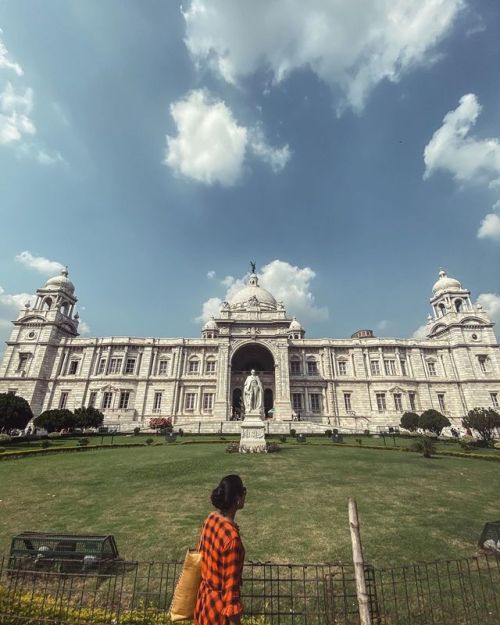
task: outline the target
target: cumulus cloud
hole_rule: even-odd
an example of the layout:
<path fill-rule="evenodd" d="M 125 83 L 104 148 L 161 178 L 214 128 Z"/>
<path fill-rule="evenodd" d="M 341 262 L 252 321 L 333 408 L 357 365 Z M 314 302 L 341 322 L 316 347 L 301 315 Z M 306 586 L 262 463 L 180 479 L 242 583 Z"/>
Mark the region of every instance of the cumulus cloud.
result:
<path fill-rule="evenodd" d="M 35 126 L 30 116 L 33 106 L 33 89 L 27 88 L 23 91 L 18 91 L 13 87 L 12 83 L 8 82 L 0 94 L 0 144 L 7 144 L 20 141 L 26 135 L 33 135 L 36 131 Z"/>
<path fill-rule="evenodd" d="M 311 283 L 317 274 L 309 267 L 301 268 L 277 259 L 264 266 L 258 275 L 260 286 L 271 292 L 277 301 L 283 301 L 289 315 L 296 315 L 302 322 L 313 321 L 323 321 L 329 317 L 329 309 L 317 305 L 311 289 Z M 196 322 L 205 322 L 213 316 L 218 317 L 222 301 L 231 299 L 239 290 L 245 286 L 248 278 L 248 274 L 243 277 L 226 276 L 219 284 L 225 288 L 225 294 L 223 298 L 213 297 L 204 302 L 201 315 L 196 318 Z"/>
<path fill-rule="evenodd" d="M 480 225 L 477 235 L 478 238 L 490 238 L 496 241 L 500 241 L 500 216 L 494 213 L 490 213 L 485 216 Z"/>
<path fill-rule="evenodd" d="M 84 335 L 86 336 L 90 335 L 91 331 L 90 327 L 86 321 L 80 319 L 79 322 L 78 331 L 80 335 Z"/>
<path fill-rule="evenodd" d="M 3 344 L 2 344 L 8 337 L 12 328 L 11 321 L 17 317 L 20 310 L 24 307 L 27 302 L 33 303 L 34 299 L 33 295 L 26 293 L 17 293 L 13 294 L 7 293 L 0 285 L 0 353 L 2 352 Z"/>
<path fill-rule="evenodd" d="M 483 293 L 478 296 L 476 303 L 482 306 L 485 311 L 494 323 L 500 324 L 500 295 L 493 293 Z"/>
<path fill-rule="evenodd" d="M 435 48 L 448 33 L 464 4 L 464 0 L 365 0 L 361 11 L 358 3 L 327 0 L 281 0 L 249 2 L 245 0 L 192 0 L 183 13 L 186 25 L 186 44 L 196 64 L 208 64 L 231 85 L 262 67 L 270 73 L 273 83 L 279 83 L 295 70 L 306 68 L 312 70 L 324 82 L 343 93 L 347 104 L 355 110 L 361 110 L 371 90 L 383 80 L 397 81 L 403 74 L 417 66 L 430 63 L 435 57 Z"/>
<path fill-rule="evenodd" d="M 268 145 L 260 129 L 250 129 L 238 124 L 228 106 L 222 101 L 214 98 L 205 90 L 194 90 L 170 106 L 170 112 L 177 126 L 177 135 L 173 137 L 166 135 L 167 146 L 165 162 L 174 172 L 208 185 L 217 183 L 223 186 L 233 186 L 242 176 L 246 156 L 251 153 L 270 165 L 274 172 L 278 172 L 285 166 L 291 154 L 288 146 L 273 148 Z"/>
<path fill-rule="evenodd" d="M 470 129 L 474 126 L 481 111 L 481 107 L 476 94 L 466 94 L 460 100 L 457 108 L 448 112 L 444 117 L 442 126 L 436 131 L 424 151 L 425 173 L 423 177 L 427 178 L 435 171 L 441 169 L 448 171 L 458 182 L 475 182 L 493 184 L 500 179 L 500 141 L 496 138 L 480 139 L 469 136 Z"/>
<path fill-rule="evenodd" d="M 34 296 L 30 294 L 26 293 L 10 294 L 6 293 L 4 289 L 0 286 L 0 305 L 11 308 L 18 309 L 18 310 L 24 307 L 27 302 L 34 302 Z"/>
<path fill-rule="evenodd" d="M 0 37 L 0 70 L 4 69 L 6 70 L 13 71 L 18 76 L 22 76 L 24 72 L 21 66 L 17 63 L 11 60 L 7 48 Z M 0 29 L 0 35 L 4 32 Z"/>
<path fill-rule="evenodd" d="M 60 271 L 64 269 L 64 265 L 63 265 L 57 261 L 53 261 L 41 256 L 35 256 L 29 251 L 24 251 L 16 255 L 15 260 L 27 267 L 35 270 L 43 274 L 51 275 L 59 273 Z"/>
<path fill-rule="evenodd" d="M 427 325 L 421 325 L 413 332 L 412 337 L 412 338 L 417 339 L 425 339 L 427 336 L 428 329 Z"/>

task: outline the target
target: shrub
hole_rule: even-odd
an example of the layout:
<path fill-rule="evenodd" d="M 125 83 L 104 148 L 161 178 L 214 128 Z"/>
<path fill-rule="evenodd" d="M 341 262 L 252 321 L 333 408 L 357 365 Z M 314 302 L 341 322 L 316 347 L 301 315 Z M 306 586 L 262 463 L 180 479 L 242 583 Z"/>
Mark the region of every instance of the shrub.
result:
<path fill-rule="evenodd" d="M 439 412 L 433 409 L 429 409 L 422 413 L 419 418 L 418 423 L 418 427 L 426 431 L 432 432 L 438 436 L 440 435 L 443 428 L 451 425 L 448 418 L 443 415 Z"/>
<path fill-rule="evenodd" d="M 401 418 L 400 425 L 403 428 L 411 432 L 415 432 L 419 426 L 419 415 L 414 412 L 408 411 L 403 414 Z"/>
<path fill-rule="evenodd" d="M 2 447 L 0 447 L 0 454 L 1 454 L 6 451 L 6 448 Z"/>
<path fill-rule="evenodd" d="M 62 436 L 61 432 L 52 432 L 48 434 L 48 438 L 52 439 L 61 438 Z"/>
<path fill-rule="evenodd" d="M 22 397 L 9 392 L 7 393 L 0 393 L 0 431 L 5 430 L 9 430 L 15 428 L 24 430 L 29 422 L 33 418 L 33 414 L 27 401 Z"/>
<path fill-rule="evenodd" d="M 6 443 L 11 441 L 12 439 L 10 435 L 0 433 L 0 443 Z"/>
<path fill-rule="evenodd" d="M 172 430 L 172 417 L 165 418 L 167 417 L 152 417 L 149 422 L 149 428 L 157 430 Z"/>
<path fill-rule="evenodd" d="M 75 426 L 75 419 L 74 415 L 70 410 L 64 409 L 54 409 L 45 411 L 40 415 L 34 419 L 34 425 L 44 429 L 49 433 L 56 431 L 60 431 L 63 429 L 73 429 Z"/>
<path fill-rule="evenodd" d="M 332 434 L 332 430 L 331 429 L 327 429 L 325 432 L 325 436 L 328 438 L 331 438 Z"/>
<path fill-rule="evenodd" d="M 266 448 L 268 453 L 272 453 L 279 452 L 281 449 L 279 445 L 277 443 L 273 442 L 269 442 L 266 444 Z"/>
<path fill-rule="evenodd" d="M 89 439 L 87 438 L 80 438 L 77 443 L 79 445 L 77 446 L 83 447 L 88 445 L 89 443 Z"/>
<path fill-rule="evenodd" d="M 41 448 L 47 448 L 51 446 L 51 442 L 48 440 L 43 440 L 40 445 Z"/>
<path fill-rule="evenodd" d="M 281 435 L 280 438 L 280 442 L 282 443 L 286 443 L 287 441 L 287 437 L 285 435 Z"/>
<path fill-rule="evenodd" d="M 355 439 L 358 445 L 362 445 L 363 444 L 363 440 L 361 438 L 357 438 Z"/>
<path fill-rule="evenodd" d="M 225 451 L 228 453 L 239 453 L 239 442 L 232 442 L 227 445 L 226 446 Z"/>
<path fill-rule="evenodd" d="M 140 434 L 140 427 L 134 427 L 133 432 L 134 436 L 136 436 Z"/>
<path fill-rule="evenodd" d="M 468 412 L 467 416 L 463 418 L 462 423 L 463 426 L 477 432 L 482 440 L 487 444 L 493 440 L 496 428 L 500 428 L 500 414 L 491 408 L 484 408 L 476 407 Z"/>
<path fill-rule="evenodd" d="M 295 437 L 296 435 L 296 429 L 292 428 L 291 430 L 290 428 L 290 436 Z"/>
<path fill-rule="evenodd" d="M 154 439 L 152 438 L 147 438 L 145 441 L 146 445 L 151 445 L 154 441 Z"/>
<path fill-rule="evenodd" d="M 74 412 L 74 427 L 85 429 L 86 428 L 97 428 L 101 426 L 103 422 L 104 418 L 104 414 L 96 408 L 90 406 L 88 407 L 77 408 Z"/>
<path fill-rule="evenodd" d="M 431 458 L 431 456 L 435 454 L 436 450 L 435 444 L 433 440 L 427 437 L 421 437 L 413 443 L 412 449 L 418 453 L 422 453 L 425 458 Z"/>

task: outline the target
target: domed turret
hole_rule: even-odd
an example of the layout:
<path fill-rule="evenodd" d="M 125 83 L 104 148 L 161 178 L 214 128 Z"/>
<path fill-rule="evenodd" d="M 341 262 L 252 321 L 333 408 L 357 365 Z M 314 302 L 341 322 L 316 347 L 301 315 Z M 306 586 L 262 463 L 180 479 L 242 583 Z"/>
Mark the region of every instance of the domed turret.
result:
<path fill-rule="evenodd" d="M 56 291 L 61 289 L 72 295 L 74 294 L 75 288 L 73 284 L 68 277 L 68 269 L 64 268 L 59 275 L 51 278 L 46 282 L 44 289 L 48 290 L 52 290 Z"/>
<path fill-rule="evenodd" d="M 444 270 L 440 270 L 438 279 L 434 285 L 432 289 L 433 296 L 442 291 L 453 289 L 462 289 L 461 283 L 457 280 L 453 278 L 447 276 L 447 274 Z"/>
<path fill-rule="evenodd" d="M 258 285 L 258 276 L 254 273 L 252 273 L 249 278 L 246 286 L 235 294 L 230 300 L 229 305 L 232 310 L 249 309 L 257 307 L 263 310 L 277 310 L 277 302 L 271 293 Z"/>
<path fill-rule="evenodd" d="M 294 339 L 298 339 L 303 338 L 305 333 L 304 329 L 298 320 L 294 316 L 289 327 L 288 332 L 289 338 Z"/>
<path fill-rule="evenodd" d="M 203 338 L 215 338 L 218 334 L 218 326 L 213 316 L 204 324 L 202 331 Z"/>

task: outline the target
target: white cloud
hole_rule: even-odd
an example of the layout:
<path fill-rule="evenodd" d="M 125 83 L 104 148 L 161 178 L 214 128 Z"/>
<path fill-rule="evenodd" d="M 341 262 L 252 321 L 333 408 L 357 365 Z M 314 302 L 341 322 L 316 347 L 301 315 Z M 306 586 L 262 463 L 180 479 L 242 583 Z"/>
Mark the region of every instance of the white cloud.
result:
<path fill-rule="evenodd" d="M 89 335 L 91 332 L 90 325 L 89 327 L 88 323 L 83 320 L 80 319 L 79 322 L 78 331 L 80 335 Z"/>
<path fill-rule="evenodd" d="M 263 267 L 259 275 L 259 284 L 273 294 L 277 301 L 283 301 L 289 315 L 296 315 L 302 322 L 313 321 L 322 321 L 328 318 L 329 313 L 327 308 L 317 306 L 311 288 L 311 283 L 317 274 L 309 267 L 300 268 L 287 262 L 276 259 Z M 239 290 L 245 286 L 248 275 L 241 278 L 236 278 L 232 276 L 227 276 L 219 282 L 225 289 L 225 294 L 223 298 L 213 297 L 204 302 L 201 315 L 196 318 L 196 322 L 207 321 L 212 316 L 218 317 L 223 299 L 229 301 Z"/>
<path fill-rule="evenodd" d="M 4 69 L 13 71 L 19 76 L 23 76 L 23 70 L 21 66 L 17 63 L 13 61 L 9 58 L 9 53 L 2 40 L 0 38 L 0 70 Z M 0 28 L 0 36 L 3 32 Z"/>
<path fill-rule="evenodd" d="M 419 327 L 413 332 L 412 338 L 417 339 L 425 339 L 427 336 L 428 331 L 428 327 L 427 325 L 423 325 Z"/>
<path fill-rule="evenodd" d="M 49 275 L 58 273 L 65 267 L 60 262 L 53 261 L 41 256 L 35 256 L 29 251 L 24 251 L 15 256 L 15 260 L 21 263 L 30 269 L 34 269 L 40 273 Z"/>
<path fill-rule="evenodd" d="M 479 139 L 468 136 L 471 129 L 475 124 L 481 111 L 481 107 L 475 94 L 466 94 L 460 100 L 457 108 L 448 112 L 444 117 L 442 126 L 436 131 L 424 151 L 425 172 L 424 177 L 428 177 L 435 171 L 441 169 L 448 171 L 458 182 L 474 182 L 495 184 L 500 177 L 500 142 L 497 138 Z"/>
<path fill-rule="evenodd" d="M 249 129 L 237 123 L 230 108 L 222 101 L 214 98 L 205 90 L 194 90 L 170 106 L 170 111 L 177 127 L 177 135 L 173 137 L 166 135 L 167 145 L 165 162 L 173 171 L 208 185 L 217 184 L 224 186 L 233 186 L 242 176 L 246 156 L 251 153 L 270 165 L 274 172 L 278 172 L 284 167 L 290 156 L 290 151 L 287 145 L 282 148 L 272 148 L 266 143 L 261 129 Z"/>
<path fill-rule="evenodd" d="M 361 9 L 359 3 L 327 0 L 281 0 L 249 2 L 245 0 L 191 0 L 187 9 L 183 12 L 186 24 L 186 44 L 196 63 L 207 63 L 227 81 L 232 84 L 262 68 L 268 70 L 274 83 L 280 82 L 297 69 L 306 68 L 311 70 L 325 83 L 341 90 L 348 105 L 360 111 L 372 89 L 384 79 L 396 81 L 405 73 L 416 66 L 430 63 L 435 57 L 435 48 L 450 30 L 459 12 L 466 3 L 462 0 L 365 0 Z"/>
<path fill-rule="evenodd" d="M 500 325 L 500 295 L 493 293 L 483 293 L 478 296 L 476 304 L 480 304 L 493 322 Z"/>
<path fill-rule="evenodd" d="M 478 238 L 490 238 L 497 241 L 500 241 L 500 217 L 498 214 L 490 213 L 485 216 L 480 225 L 477 235 Z"/>
<path fill-rule="evenodd" d="M 4 289 L 0 286 L 0 303 L 1 305 L 19 310 L 24 307 L 27 302 L 33 303 L 34 299 L 33 295 L 26 293 L 10 294 L 6 293 Z"/>
<path fill-rule="evenodd" d="M 207 277 L 208 279 L 212 279 L 215 278 L 216 273 L 215 270 L 211 270 L 207 272 Z"/>
<path fill-rule="evenodd" d="M 35 126 L 30 116 L 33 106 L 33 93 L 32 89 L 28 88 L 23 91 L 16 91 L 9 81 L 0 95 L 0 144 L 7 144 L 20 141 L 26 135 L 33 135 L 36 131 Z"/>

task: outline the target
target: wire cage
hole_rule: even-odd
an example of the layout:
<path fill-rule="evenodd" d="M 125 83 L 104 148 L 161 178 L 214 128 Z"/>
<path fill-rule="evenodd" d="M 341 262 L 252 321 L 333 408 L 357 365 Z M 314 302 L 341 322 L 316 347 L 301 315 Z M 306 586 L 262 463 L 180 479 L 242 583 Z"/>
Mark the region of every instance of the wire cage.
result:
<path fill-rule="evenodd" d="M 496 555 L 500 556 L 500 520 L 495 522 L 489 522 L 485 524 L 478 542 L 480 548 Z"/>
<path fill-rule="evenodd" d="M 112 535 L 87 535 L 32 532 L 23 532 L 12 538 L 9 559 L 9 569 L 14 570 L 51 570 L 55 569 L 61 572 L 85 572 L 119 560 L 119 554 L 115 540 Z"/>

